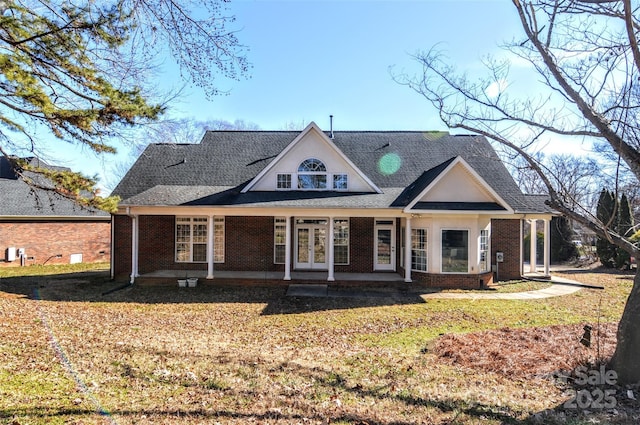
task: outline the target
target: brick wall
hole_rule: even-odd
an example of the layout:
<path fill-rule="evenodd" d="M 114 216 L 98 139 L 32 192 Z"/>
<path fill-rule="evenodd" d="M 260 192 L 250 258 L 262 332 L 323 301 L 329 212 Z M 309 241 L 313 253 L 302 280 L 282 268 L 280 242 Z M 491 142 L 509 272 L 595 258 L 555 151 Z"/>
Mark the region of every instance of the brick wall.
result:
<path fill-rule="evenodd" d="M 110 239 L 111 225 L 109 221 L 47 221 L 27 222 L 22 221 L 18 222 L 0 222 L 0 266 L 20 266 L 19 258 L 12 262 L 5 262 L 7 247 L 24 248 L 27 259 L 26 264 L 69 264 L 71 254 L 82 254 L 82 262 L 88 263 L 95 262 L 110 262 Z M 61 255 L 60 259 L 55 257 Z"/>
<path fill-rule="evenodd" d="M 350 247 L 349 245 L 350 262 L 348 266 L 342 266 L 338 265 L 334 267 L 335 272 L 369 273 L 373 271 L 373 259 L 374 253 L 373 249 L 374 237 L 374 219 L 367 217 L 351 217 L 349 222 L 350 224 Z"/>
<path fill-rule="evenodd" d="M 491 272 L 476 275 L 454 274 L 431 274 L 412 271 L 411 277 L 414 284 L 421 286 L 436 288 L 475 289 L 480 289 L 488 286 L 493 283 L 493 276 Z"/>
<path fill-rule="evenodd" d="M 521 277 L 520 268 L 520 251 L 521 247 L 520 230 L 521 221 L 518 219 L 492 219 L 491 224 L 491 262 L 494 267 L 496 264 L 496 252 L 504 252 L 504 262 L 499 264 L 499 281 L 518 279 Z"/>
<path fill-rule="evenodd" d="M 119 277 L 130 275 L 131 271 L 131 218 L 125 215 L 113 215 L 113 238 L 112 243 L 113 253 L 113 270 L 114 276 Z"/>
<path fill-rule="evenodd" d="M 274 265 L 274 217 L 225 216 L 225 237 L 226 241 L 225 252 L 225 263 L 214 265 L 219 270 L 233 270 L 266 271 L 284 270 L 282 265 Z"/>

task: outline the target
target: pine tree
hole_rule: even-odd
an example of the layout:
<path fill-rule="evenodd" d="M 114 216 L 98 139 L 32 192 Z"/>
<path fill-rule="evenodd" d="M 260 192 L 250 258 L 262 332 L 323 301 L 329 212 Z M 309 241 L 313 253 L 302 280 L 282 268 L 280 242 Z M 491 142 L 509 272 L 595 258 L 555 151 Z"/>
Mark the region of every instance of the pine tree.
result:
<path fill-rule="evenodd" d="M 617 208 L 615 195 L 611 192 L 605 189 L 603 189 L 600 194 L 596 215 L 598 220 L 607 228 L 614 230 L 617 228 Z M 598 236 L 596 243 L 596 251 L 601 263 L 604 267 L 611 268 L 616 267 L 617 247 L 605 238 Z"/>
<path fill-rule="evenodd" d="M 632 236 L 634 222 L 630 204 L 627 196 L 623 194 L 619 202 L 619 209 L 617 228 L 618 234 L 628 237 Z M 618 248 L 616 258 L 616 267 L 621 268 L 630 266 L 630 254 L 625 250 Z"/>
<path fill-rule="evenodd" d="M 576 258 L 578 254 L 576 246 L 572 242 L 573 236 L 573 232 L 566 217 L 561 216 L 557 217 L 553 217 L 551 221 L 550 232 L 551 262 L 561 262 Z"/>
<path fill-rule="evenodd" d="M 204 0 L 198 3 L 198 13 L 189 10 L 196 5 L 168 0 L 149 0 L 142 2 L 129 0 L 99 1 L 3 0 L 0 4 L 0 153 L 12 161 L 16 171 L 26 178 L 33 173 L 41 174 L 53 181 L 57 192 L 82 204 L 113 210 L 118 199 L 104 199 L 96 195 L 95 179 L 75 173 L 47 171 L 20 161 L 17 157 L 37 155 L 43 131 L 47 131 L 60 141 L 80 144 L 97 153 L 115 153 L 113 141 L 127 129 L 157 119 L 167 108 L 161 99 L 150 97 L 157 93 L 156 85 L 149 77 L 149 71 L 155 66 L 154 55 L 163 50 L 170 52 L 195 84 L 213 94 L 217 93 L 212 82 L 216 71 L 231 79 L 245 74 L 248 66 L 233 31 L 225 29 L 224 25 L 234 18 L 225 16 L 218 0 Z M 202 16 L 203 9 L 209 11 L 212 16 Z M 50 185 L 42 185 L 41 189 L 52 190 Z M 27 150 L 31 155 L 15 154 Z"/>

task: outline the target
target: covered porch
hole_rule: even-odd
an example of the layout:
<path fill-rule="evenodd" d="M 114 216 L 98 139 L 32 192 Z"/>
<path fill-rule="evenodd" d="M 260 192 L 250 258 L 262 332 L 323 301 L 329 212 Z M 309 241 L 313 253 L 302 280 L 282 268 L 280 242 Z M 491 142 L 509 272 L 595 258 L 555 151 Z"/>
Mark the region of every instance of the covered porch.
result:
<path fill-rule="evenodd" d="M 139 275 L 136 279 L 136 283 L 145 284 L 160 284 L 175 285 L 177 279 L 198 278 L 199 284 L 214 284 L 245 285 L 255 284 L 276 285 L 286 285 L 298 283 L 306 284 L 327 283 L 327 271 L 291 271 L 291 280 L 284 280 L 284 272 L 280 271 L 215 271 L 213 278 L 207 278 L 207 270 L 159 270 Z M 392 272 L 360 273 L 351 273 L 337 272 L 334 274 L 335 280 L 330 284 L 347 286 L 353 284 L 367 283 L 373 286 L 384 286 L 400 284 L 406 286 L 404 277 L 398 273 Z"/>

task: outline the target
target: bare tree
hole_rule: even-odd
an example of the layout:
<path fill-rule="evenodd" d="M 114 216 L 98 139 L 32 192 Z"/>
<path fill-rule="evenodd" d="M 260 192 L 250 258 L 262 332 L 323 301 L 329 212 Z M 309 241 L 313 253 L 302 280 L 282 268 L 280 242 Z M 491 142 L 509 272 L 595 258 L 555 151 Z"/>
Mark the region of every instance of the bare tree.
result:
<path fill-rule="evenodd" d="M 630 0 L 512 0 L 525 36 L 507 44 L 503 47 L 519 61 L 526 61 L 538 77 L 538 95 L 523 98 L 520 94 L 512 95 L 509 88 L 516 83 L 510 77 L 511 61 L 492 58 L 485 59 L 488 75 L 475 81 L 446 63 L 442 54 L 434 49 L 415 56 L 424 69 L 418 77 L 396 76 L 397 80 L 425 96 L 439 111 L 441 119 L 451 128 L 460 128 L 481 134 L 507 147 L 521 157 L 538 176 L 546 188 L 550 206 L 636 256 L 640 254 L 638 247 L 610 226 L 596 219 L 582 197 L 572 194 L 565 175 L 555 174 L 535 156 L 542 142 L 560 143 L 596 141 L 607 149 L 596 151 L 598 165 L 616 178 L 618 169 L 626 168 L 637 186 L 640 176 L 640 124 L 638 116 L 640 109 L 640 51 L 636 37 L 639 30 L 638 3 Z M 636 275 L 618 330 L 618 344 L 611 363 L 623 382 L 640 382 L 640 315 L 640 275 Z M 537 84 L 533 78 L 528 84 Z M 499 90 L 486 90 L 491 87 Z"/>
<path fill-rule="evenodd" d="M 96 195 L 95 179 L 68 171 L 53 171 L 39 168 L 18 157 L 38 155 L 44 134 L 54 135 L 53 144 L 64 142 L 79 144 L 96 153 L 115 153 L 114 141 L 130 128 L 159 119 L 165 111 L 168 95 L 158 93 L 155 75 L 161 53 L 170 52 L 189 81 L 212 95 L 220 93 L 217 76 L 236 79 L 246 75 L 249 69 L 244 48 L 228 25 L 235 19 L 227 14 L 223 0 L 114 0 L 108 1 L 2 0 L 0 7 L 0 153 L 9 159 L 17 173 L 37 187 L 36 179 L 28 179 L 27 173 L 37 173 L 46 177 L 54 185 L 41 185 L 43 190 L 53 190 L 80 203 L 113 210 L 118 200 L 106 201 L 98 196 L 83 196 L 86 192 Z"/>

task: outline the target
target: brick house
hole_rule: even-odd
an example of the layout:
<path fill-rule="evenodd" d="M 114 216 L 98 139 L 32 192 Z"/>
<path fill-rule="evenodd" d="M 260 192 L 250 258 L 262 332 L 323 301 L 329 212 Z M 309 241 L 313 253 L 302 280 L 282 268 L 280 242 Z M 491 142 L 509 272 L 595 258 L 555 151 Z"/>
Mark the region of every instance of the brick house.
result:
<path fill-rule="evenodd" d="M 11 162 L 5 156 L 0 156 L 0 252 L 0 267 L 6 267 L 37 264 L 63 264 L 85 262 L 108 262 L 110 258 L 110 245 L 111 231 L 110 216 L 107 212 L 80 207 L 76 203 L 53 192 L 28 185 L 16 172 Z M 69 169 L 52 166 L 37 158 L 27 158 L 29 162 L 48 169 Z M 47 185 L 46 181 L 34 174 L 28 177 L 37 180 L 39 185 Z"/>
<path fill-rule="evenodd" d="M 133 283 L 138 276 L 178 276 L 183 272 L 209 279 L 232 276 L 234 272 L 259 272 L 280 283 L 301 280 L 312 275 L 326 282 L 337 282 L 355 274 L 367 274 L 365 280 L 381 276 L 395 276 L 401 282 L 440 287 L 476 287 L 493 281 L 517 278 L 523 274 L 522 243 L 523 220 L 544 220 L 546 230 L 552 214 L 541 197 L 523 195 L 487 140 L 479 136 L 459 136 L 441 132 L 324 132 L 313 122 L 302 131 L 208 131 L 199 144 L 151 144 L 113 191 L 123 199 L 113 219 L 113 277 L 129 276 Z M 547 253 L 543 272 L 549 273 Z M 548 251 L 548 230 L 544 240 Z"/>

